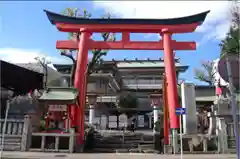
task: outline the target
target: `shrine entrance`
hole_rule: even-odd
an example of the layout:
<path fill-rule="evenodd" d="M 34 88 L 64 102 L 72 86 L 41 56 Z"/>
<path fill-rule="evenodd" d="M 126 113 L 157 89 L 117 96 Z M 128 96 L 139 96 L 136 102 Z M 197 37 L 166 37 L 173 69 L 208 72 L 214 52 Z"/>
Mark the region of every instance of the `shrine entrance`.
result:
<path fill-rule="evenodd" d="M 72 118 L 71 127 L 77 127 L 77 132 L 79 135 L 77 139 L 77 143 L 79 146 L 83 145 L 84 139 L 84 111 L 86 99 L 86 72 L 88 60 L 88 51 L 93 49 L 124 50 L 164 50 L 164 58 L 165 70 L 167 86 L 166 91 L 170 122 L 170 127 L 173 131 L 173 136 L 177 134 L 177 129 L 179 129 L 179 120 L 175 113 L 175 109 L 180 106 L 178 102 L 176 72 L 174 62 L 174 51 L 181 50 L 196 50 L 196 42 L 178 42 L 172 39 L 172 34 L 181 34 L 194 32 L 197 27 L 203 23 L 209 11 L 194 15 L 185 17 L 169 19 L 90 19 L 76 18 L 65 16 L 47 11 L 45 11 L 50 22 L 57 27 L 58 30 L 64 32 L 77 32 L 81 33 L 79 39 L 76 41 L 57 41 L 56 48 L 59 49 L 73 49 L 78 50 L 77 57 L 77 63 L 74 83 L 74 87 L 79 90 L 79 95 L 78 106 L 72 106 L 70 111 Z M 95 41 L 91 39 L 92 33 L 98 33 L 104 32 L 117 33 L 122 33 L 122 41 L 112 42 Z M 162 35 L 162 40 L 154 42 L 134 41 L 130 41 L 130 33 L 156 33 Z"/>

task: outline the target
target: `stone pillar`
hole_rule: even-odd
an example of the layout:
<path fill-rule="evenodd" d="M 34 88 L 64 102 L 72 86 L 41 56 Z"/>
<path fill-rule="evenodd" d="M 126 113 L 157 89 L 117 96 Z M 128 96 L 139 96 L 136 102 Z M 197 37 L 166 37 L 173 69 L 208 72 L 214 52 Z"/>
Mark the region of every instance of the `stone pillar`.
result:
<path fill-rule="evenodd" d="M 90 105 L 89 108 L 89 123 L 92 124 L 93 124 L 95 115 L 94 105 Z"/>
<path fill-rule="evenodd" d="M 155 105 L 153 107 L 153 112 L 154 122 L 153 133 L 156 134 L 157 133 L 157 129 L 156 124 L 159 120 L 158 115 L 159 111 L 158 113 L 158 107 L 159 106 Z M 159 127 L 160 127 L 160 126 L 159 125 Z"/>
<path fill-rule="evenodd" d="M 228 149 L 228 145 L 227 132 L 227 126 L 225 122 L 224 118 L 219 118 L 218 116 L 217 121 L 217 131 L 216 133 L 218 137 L 218 152 L 221 153 L 226 153 Z"/>
<path fill-rule="evenodd" d="M 21 144 L 21 151 L 27 151 L 29 149 L 31 142 L 31 136 L 32 132 L 31 130 L 32 128 L 31 117 L 27 115 L 25 116 L 24 117 L 24 122 L 22 135 Z"/>
<path fill-rule="evenodd" d="M 90 124 L 94 124 L 95 114 L 95 109 L 94 105 L 96 104 L 97 98 L 97 94 L 95 93 L 88 93 L 87 95 L 88 99 L 89 109 L 89 122 Z"/>
<path fill-rule="evenodd" d="M 148 115 L 149 125 L 150 130 L 152 127 L 152 115 Z"/>

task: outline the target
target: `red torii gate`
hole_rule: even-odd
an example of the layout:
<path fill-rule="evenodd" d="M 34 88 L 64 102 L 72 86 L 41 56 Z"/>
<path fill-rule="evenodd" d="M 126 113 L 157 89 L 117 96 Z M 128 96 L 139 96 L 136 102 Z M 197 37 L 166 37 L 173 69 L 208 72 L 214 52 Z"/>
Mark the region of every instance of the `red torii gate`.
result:
<path fill-rule="evenodd" d="M 194 32 L 197 26 L 201 25 L 210 11 L 208 11 L 198 14 L 190 16 L 170 19 L 89 19 L 69 17 L 54 13 L 45 10 L 49 20 L 52 24 L 56 26 L 59 31 L 66 32 L 81 32 L 79 41 L 57 41 L 56 49 L 74 49 L 78 50 L 77 59 L 77 63 L 74 86 L 80 90 L 79 103 L 80 107 L 74 107 L 74 111 L 72 108 L 71 114 L 74 118 L 73 119 L 74 126 L 78 126 L 77 131 L 80 134 L 77 140 L 77 144 L 83 144 L 84 134 L 84 110 L 86 99 L 86 71 L 88 59 L 88 51 L 92 49 L 101 49 L 124 50 L 164 50 L 164 58 L 166 78 L 168 84 L 167 89 L 167 94 L 169 107 L 170 125 L 173 130 L 179 128 L 179 123 L 178 118 L 175 113 L 175 109 L 179 107 L 177 89 L 177 82 L 173 50 L 196 50 L 196 42 L 178 42 L 172 39 L 172 34 L 177 33 L 185 33 Z M 122 33 L 122 41 L 112 42 L 95 41 L 89 38 L 93 32 L 109 32 Z M 130 41 L 130 33 L 158 33 L 163 37 L 162 40 L 155 42 L 138 42 Z"/>

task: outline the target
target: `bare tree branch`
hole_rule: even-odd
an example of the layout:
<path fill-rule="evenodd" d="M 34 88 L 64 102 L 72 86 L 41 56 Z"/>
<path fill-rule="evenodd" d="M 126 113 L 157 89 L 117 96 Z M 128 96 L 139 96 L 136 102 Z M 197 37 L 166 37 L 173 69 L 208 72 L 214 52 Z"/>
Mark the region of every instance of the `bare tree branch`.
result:
<path fill-rule="evenodd" d="M 208 83 L 209 85 L 213 85 L 214 83 L 214 76 L 212 72 L 213 66 L 213 62 L 211 61 L 204 61 L 200 64 L 202 65 L 203 69 L 195 69 L 194 71 L 195 75 L 195 79 L 199 79 L 197 80 Z"/>
<path fill-rule="evenodd" d="M 86 75 L 87 77 L 94 72 L 100 71 L 103 61 L 102 57 L 107 55 L 108 51 L 109 50 L 96 49 L 94 50 L 92 50 L 93 56 L 91 60 L 89 62 L 87 66 L 87 70 Z M 72 17 L 90 18 L 92 15 L 88 11 L 84 9 L 82 14 L 81 11 L 77 8 L 67 8 L 61 13 L 63 14 Z M 72 52 L 71 50 L 63 52 L 60 54 L 69 58 L 73 61 L 73 65 L 71 75 L 72 80 L 71 78 L 72 84 L 74 79 L 76 67 L 76 61 L 72 55 Z M 109 33 L 105 32 L 107 33 L 101 33 L 102 37 L 104 41 L 114 41 L 116 40 L 115 35 L 114 33 Z M 69 38 L 70 40 L 79 41 L 80 37 L 80 33 L 69 33 Z M 111 18 L 110 14 L 108 12 L 108 14 L 102 17 L 103 18 Z"/>

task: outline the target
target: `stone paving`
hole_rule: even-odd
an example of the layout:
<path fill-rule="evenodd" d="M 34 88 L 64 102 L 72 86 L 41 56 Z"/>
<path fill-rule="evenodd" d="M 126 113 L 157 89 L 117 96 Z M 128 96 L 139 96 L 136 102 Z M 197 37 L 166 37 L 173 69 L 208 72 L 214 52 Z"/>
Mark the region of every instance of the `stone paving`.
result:
<path fill-rule="evenodd" d="M 16 152 L 4 151 L 3 153 L 3 157 L 9 159 L 54 159 L 52 158 L 61 159 L 167 159 L 181 159 L 180 155 L 170 155 L 150 154 L 130 153 L 97 153 L 88 153 L 78 154 L 58 153 L 50 153 L 30 152 Z M 183 159 L 236 159 L 236 155 L 232 154 L 214 154 L 216 155 L 208 154 L 209 155 L 203 154 L 197 155 L 183 155 Z"/>

